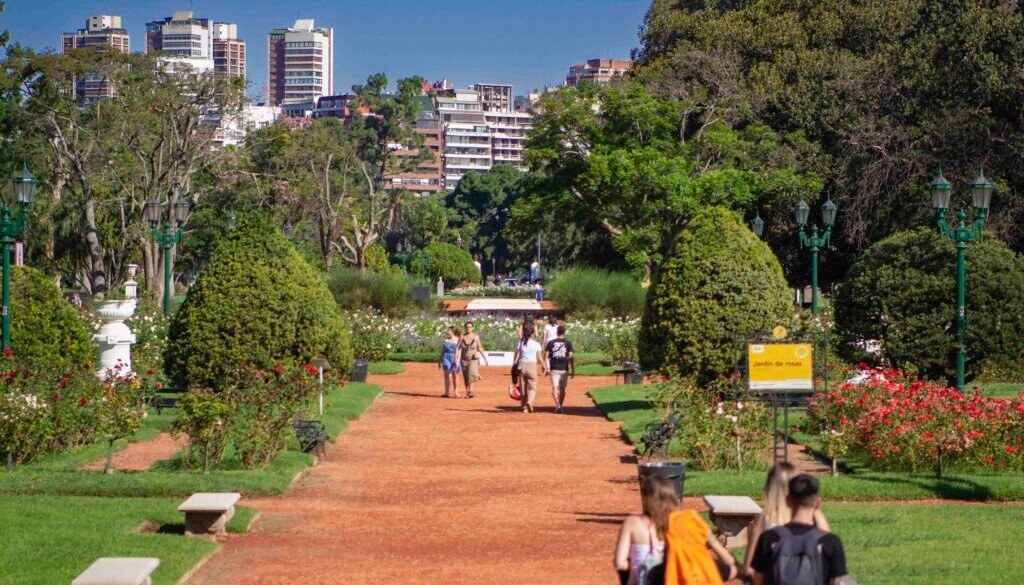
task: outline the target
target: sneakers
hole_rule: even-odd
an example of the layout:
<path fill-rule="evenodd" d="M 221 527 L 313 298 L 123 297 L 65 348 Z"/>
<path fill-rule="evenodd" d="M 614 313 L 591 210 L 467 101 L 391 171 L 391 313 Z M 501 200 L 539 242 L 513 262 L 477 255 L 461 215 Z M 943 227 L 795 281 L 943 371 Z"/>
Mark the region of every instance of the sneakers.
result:
<path fill-rule="evenodd" d="M 564 412 L 563 407 L 561 406 L 556 406 L 555 412 L 559 414 L 565 413 Z"/>

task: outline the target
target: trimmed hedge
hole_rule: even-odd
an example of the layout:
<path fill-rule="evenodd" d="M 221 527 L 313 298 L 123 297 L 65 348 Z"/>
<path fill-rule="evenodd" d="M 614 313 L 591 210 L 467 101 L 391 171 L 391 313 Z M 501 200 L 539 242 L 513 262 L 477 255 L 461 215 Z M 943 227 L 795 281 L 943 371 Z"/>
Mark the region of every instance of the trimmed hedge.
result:
<path fill-rule="evenodd" d="M 73 308 L 64 298 L 53 280 L 38 270 L 28 267 L 12 267 L 11 284 L 11 347 L 20 362 L 40 364 L 48 369 L 57 370 L 84 364 L 94 364 L 97 358 L 97 350 L 92 341 L 92 334 Z"/>
<path fill-rule="evenodd" d="M 412 265 L 415 272 L 422 275 L 428 275 L 433 282 L 440 276 L 444 281 L 447 288 L 453 288 L 464 283 L 479 284 L 481 279 L 480 271 L 474 263 L 471 255 L 466 251 L 454 245 L 442 242 L 434 242 L 413 254 Z"/>
<path fill-rule="evenodd" d="M 643 314 L 646 292 L 637 280 L 630 275 L 592 268 L 573 268 L 558 272 L 553 280 L 547 287 L 551 297 L 559 306 L 573 316 L 579 318 L 637 317 Z"/>
<path fill-rule="evenodd" d="M 684 376 L 692 376 L 699 382 L 705 382 L 729 371 L 739 363 L 746 343 L 755 336 L 767 335 L 775 325 L 791 321 L 793 311 L 788 287 L 777 259 L 767 244 L 761 241 L 729 210 L 715 206 L 698 214 L 680 234 L 669 255 L 656 273 L 647 297 L 646 311 L 641 324 L 639 358 L 645 370 L 674 369 Z"/>
<path fill-rule="evenodd" d="M 191 388 L 204 386 L 216 389 L 235 379 L 233 373 L 245 363 L 269 370 L 279 364 L 287 366 L 307 363 L 315 357 L 326 357 L 337 374 L 344 376 L 351 366 L 350 333 L 321 277 L 298 254 L 291 243 L 264 217 L 253 215 L 240 219 L 239 224 L 218 247 L 171 323 L 165 365 L 174 386 Z"/>
<path fill-rule="evenodd" d="M 416 279 L 402 272 L 384 271 L 385 272 L 361 271 L 355 268 L 345 267 L 331 270 L 327 277 L 327 285 L 339 308 L 346 311 L 363 311 L 368 306 L 390 316 L 397 316 L 408 312 L 417 307 L 412 298 L 412 288 L 416 283 Z M 418 308 L 428 308 L 428 301 Z"/>
<path fill-rule="evenodd" d="M 851 268 L 846 280 L 837 291 L 835 314 L 837 329 L 848 357 L 854 359 L 861 357 L 854 343 L 860 340 L 874 339 L 882 341 L 883 358 L 893 366 L 914 371 L 929 379 L 941 378 L 955 379 L 956 332 L 954 323 L 956 258 L 954 245 L 929 227 L 899 233 L 873 244 Z M 968 377 L 974 377 L 991 369 L 1019 375 L 1024 350 L 1024 261 L 994 237 L 968 246 L 966 267 L 967 363 Z"/>

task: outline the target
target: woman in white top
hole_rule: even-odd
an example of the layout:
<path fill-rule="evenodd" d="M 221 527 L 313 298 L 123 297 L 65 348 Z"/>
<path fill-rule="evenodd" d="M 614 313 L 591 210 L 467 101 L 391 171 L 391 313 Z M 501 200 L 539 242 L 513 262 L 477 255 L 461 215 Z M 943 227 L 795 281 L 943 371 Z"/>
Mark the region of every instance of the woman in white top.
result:
<path fill-rule="evenodd" d="M 538 364 L 542 349 L 539 343 L 534 339 L 535 331 L 532 323 L 527 323 L 523 325 L 522 336 L 515 353 L 514 361 L 519 367 L 520 382 L 522 387 L 521 396 L 521 404 L 524 413 L 534 413 L 534 400 L 536 395 L 538 375 L 538 367 L 543 368 L 543 364 Z"/>
<path fill-rule="evenodd" d="M 757 543 L 762 533 L 773 528 L 789 523 L 792 518 L 792 512 L 786 501 L 788 494 L 788 489 L 789 482 L 797 473 L 796 467 L 790 462 L 780 462 L 772 467 L 768 474 L 764 488 L 765 503 L 762 514 L 753 522 L 748 530 L 748 545 L 743 569 L 746 576 L 751 574 L 753 558 Z M 814 515 L 814 523 L 815 527 L 825 532 L 830 532 L 830 527 L 823 513 L 818 508 Z"/>

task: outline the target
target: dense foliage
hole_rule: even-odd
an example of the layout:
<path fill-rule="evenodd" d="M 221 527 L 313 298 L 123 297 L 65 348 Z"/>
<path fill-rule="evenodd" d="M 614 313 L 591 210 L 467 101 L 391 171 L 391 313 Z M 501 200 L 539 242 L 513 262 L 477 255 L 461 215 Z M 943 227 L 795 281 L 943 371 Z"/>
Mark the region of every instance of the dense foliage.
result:
<path fill-rule="evenodd" d="M 778 262 L 770 248 L 743 225 L 732 211 L 721 208 L 711 208 L 695 217 L 681 234 L 671 253 L 660 268 L 648 293 L 646 309 L 640 333 L 640 361 L 646 370 L 675 369 L 682 375 L 704 382 L 730 371 L 739 363 L 746 343 L 754 336 L 767 334 L 776 325 L 790 322 L 793 312 L 786 283 Z"/>
<path fill-rule="evenodd" d="M 882 355 L 886 362 L 898 368 L 915 370 L 924 377 L 933 379 L 954 375 L 956 341 L 954 321 L 956 256 L 954 246 L 936 233 L 934 229 L 922 228 L 897 234 L 872 245 L 853 266 L 837 294 L 835 312 L 837 328 L 849 357 L 857 357 L 855 343 L 864 340 L 882 341 Z M 969 376 L 979 375 L 989 366 L 1004 367 L 1008 364 L 1019 364 L 1024 353 L 1024 320 L 1018 317 L 1024 313 L 1024 262 L 994 237 L 969 245 L 967 252 L 967 364 Z"/>
<path fill-rule="evenodd" d="M 591 268 L 573 268 L 558 272 L 553 280 L 545 285 L 551 299 L 561 308 L 576 318 L 637 317 L 643 313 L 646 291 L 635 278 L 630 275 Z"/>
<path fill-rule="evenodd" d="M 464 283 L 479 283 L 481 278 L 481 272 L 474 263 L 473 259 L 468 252 L 452 244 L 441 242 L 435 242 L 414 254 L 411 262 L 412 268 L 418 274 L 429 277 L 434 282 L 438 277 L 442 278 L 446 286 L 453 288 Z"/>
<path fill-rule="evenodd" d="M 661 94 L 693 96 L 718 95 L 724 99 L 747 104 L 752 117 L 782 133 L 802 131 L 832 159 L 827 183 L 843 210 L 839 240 L 863 247 L 897 230 L 929 222 L 923 187 L 939 162 L 954 183 L 972 179 L 983 161 L 986 173 L 997 178 L 993 222 L 995 232 L 1018 248 L 1024 243 L 1018 226 L 1024 171 L 1018 157 L 1024 143 L 1024 130 L 1019 122 L 1024 114 L 1024 35 L 1024 15 L 1017 1 L 884 0 L 875 2 L 852 0 L 752 0 L 743 2 L 654 0 L 643 24 L 636 72 L 641 81 Z"/>
<path fill-rule="evenodd" d="M 345 311 L 363 310 L 367 307 L 371 307 L 389 316 L 395 316 L 407 313 L 417 306 L 412 297 L 412 287 L 417 283 L 416 279 L 404 273 L 389 270 L 380 272 L 362 271 L 352 268 L 337 268 L 330 271 L 327 276 L 327 285 L 339 308 Z"/>
<path fill-rule="evenodd" d="M 830 456 L 863 458 L 878 468 L 917 471 L 940 467 L 963 469 L 1024 469 L 1024 393 L 1015 399 L 985 398 L 979 390 L 966 394 L 955 390 L 909 378 L 895 370 L 871 370 L 862 384 L 848 384 L 813 395 L 809 412 L 809 427 L 824 436 Z"/>
<path fill-rule="evenodd" d="M 14 267 L 11 280 L 11 342 L 20 359 L 28 363 L 59 369 L 93 362 L 97 355 L 96 348 L 91 341 L 92 334 L 70 304 L 63 297 L 52 279 L 35 269 L 27 267 Z"/>
<path fill-rule="evenodd" d="M 312 268 L 300 258 L 289 241 L 280 234 L 266 218 L 254 215 L 241 218 L 229 237 L 221 243 L 171 323 L 166 359 L 167 371 L 174 385 L 181 387 L 208 387 L 218 390 L 229 383 L 240 366 L 248 364 L 267 369 L 279 364 L 288 366 L 307 363 L 318 356 L 328 359 L 335 372 L 345 374 L 351 363 L 349 332 L 326 286 Z"/>

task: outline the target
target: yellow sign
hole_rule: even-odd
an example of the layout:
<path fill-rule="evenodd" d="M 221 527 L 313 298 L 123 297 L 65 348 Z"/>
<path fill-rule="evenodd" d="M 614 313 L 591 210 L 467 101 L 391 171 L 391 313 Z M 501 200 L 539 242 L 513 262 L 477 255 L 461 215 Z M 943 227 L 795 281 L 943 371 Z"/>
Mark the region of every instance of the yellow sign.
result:
<path fill-rule="evenodd" d="M 813 350 L 811 344 L 750 344 L 748 348 L 749 386 L 750 390 L 813 390 Z"/>
<path fill-rule="evenodd" d="M 786 328 L 780 324 L 773 329 L 773 337 L 778 340 L 784 339 L 788 333 Z"/>

